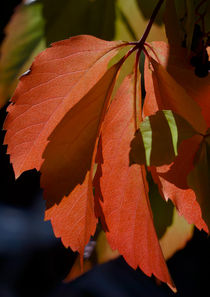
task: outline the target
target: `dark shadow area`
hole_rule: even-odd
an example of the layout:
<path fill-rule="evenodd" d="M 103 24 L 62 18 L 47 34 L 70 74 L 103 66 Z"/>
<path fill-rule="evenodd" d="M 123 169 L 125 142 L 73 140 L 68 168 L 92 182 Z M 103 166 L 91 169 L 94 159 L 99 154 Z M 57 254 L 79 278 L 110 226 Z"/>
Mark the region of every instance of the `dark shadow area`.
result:
<path fill-rule="evenodd" d="M 10 1 L 6 1 L 6 6 L 5 4 L 5 0 L 3 4 L 2 2 L 1 9 L 0 26 L 0 42 L 2 41 L 5 35 L 4 32 L 5 27 L 7 24 L 14 11 L 16 6 L 21 3 L 21 0 L 8 0 Z"/>
<path fill-rule="evenodd" d="M 151 1 L 153 2 L 146 0 L 137 0 L 137 5 L 138 3 L 139 8 L 145 19 L 149 20 L 154 9 L 158 1 Z M 159 12 L 158 13 L 157 17 L 155 18 L 155 22 L 157 25 L 161 25 L 163 22 L 163 16 L 165 7 L 165 3 L 163 3 Z"/>
<path fill-rule="evenodd" d="M 157 285 L 153 278 L 149 278 L 143 274 L 140 270 L 135 271 L 127 265 L 125 261 L 121 257 L 117 259 L 96 267 L 92 270 L 69 284 L 61 284 L 50 297 L 65 297 L 69 296 L 74 297 L 84 297 L 88 296 L 95 297 L 146 297 L 150 296 L 159 297 L 207 297 L 209 293 L 210 256 L 209 255 L 210 241 L 206 234 L 196 230 L 193 239 L 187 244 L 186 248 L 176 253 L 168 262 L 169 269 L 177 287 L 179 293 L 175 294 L 165 285 Z"/>
<path fill-rule="evenodd" d="M 103 136 L 101 134 L 99 141 L 96 156 L 95 161 L 97 165 L 97 169 L 93 180 L 94 198 L 94 208 L 96 217 L 98 218 L 104 231 L 108 231 L 108 228 L 104 214 L 101 204 L 104 200 L 101 189 L 100 183 L 100 179 L 102 176 L 102 165 L 104 162 L 102 150 L 102 138 Z"/>
<path fill-rule="evenodd" d="M 80 0 L 74 1 L 76 0 L 58 0 L 42 0 L 43 4 L 43 11 L 45 19 L 46 19 L 45 32 L 46 37 L 48 46 L 53 42 L 71 37 L 76 35 L 83 34 L 87 34 L 91 35 L 107 40 L 111 40 L 114 38 L 115 30 L 115 0 L 102 0 L 98 1 Z"/>
<path fill-rule="evenodd" d="M 139 131 L 141 130 L 137 130 L 132 141 L 131 140 L 129 158 L 130 165 L 135 164 L 146 164 L 146 158 L 144 144 L 141 132 Z"/>

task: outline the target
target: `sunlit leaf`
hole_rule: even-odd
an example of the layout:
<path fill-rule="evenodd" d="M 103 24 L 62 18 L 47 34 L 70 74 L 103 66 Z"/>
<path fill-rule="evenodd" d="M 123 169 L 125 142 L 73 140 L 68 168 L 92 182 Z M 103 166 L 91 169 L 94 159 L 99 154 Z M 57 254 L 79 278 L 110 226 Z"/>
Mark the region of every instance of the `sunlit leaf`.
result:
<path fill-rule="evenodd" d="M 79 36 L 67 40 L 56 43 L 50 48 L 43 52 L 37 57 L 32 65 L 31 72 L 27 75 L 22 77 L 12 99 L 15 104 L 11 104 L 8 109 L 9 113 L 6 120 L 4 127 L 7 131 L 5 138 L 5 143 L 8 144 L 8 149 L 15 172 L 18 177 L 23 171 L 35 168 L 39 170 L 43 161 L 42 154 L 48 142 L 47 139 L 57 125 L 66 113 L 99 81 L 106 71 L 109 60 L 116 54 L 115 48 L 122 43 L 116 42 L 106 42 L 96 38 L 87 36 Z"/>
<path fill-rule="evenodd" d="M 198 104 L 187 93 L 184 87 L 177 82 L 162 65 L 151 58 L 151 61 L 153 69 L 149 69 L 148 64 L 145 66 L 146 96 L 144 106 L 144 114 L 149 115 L 159 110 L 166 109 L 171 110 L 181 116 L 187 121 L 189 122 L 194 129 L 201 133 L 205 133 L 206 129 L 206 124 Z"/>
<path fill-rule="evenodd" d="M 210 127 L 210 119 L 209 114 L 210 106 L 210 102 L 209 98 L 210 94 L 210 74 L 206 77 L 202 78 L 197 77 L 194 72 L 194 68 L 190 64 L 190 60 L 187 54 L 187 50 L 179 47 L 171 47 L 163 42 L 152 42 L 151 44 L 158 58 L 160 63 L 180 86 L 184 89 L 188 96 L 195 101 L 196 101 L 200 108 L 203 116 L 205 120 L 207 127 Z M 155 100 L 155 91 L 152 79 L 152 73 L 147 61 L 146 60 L 145 71 L 145 85 L 147 93 L 148 99 L 148 104 L 145 105 L 145 114 L 149 115 L 156 112 L 161 107 L 163 103 L 159 102 L 157 97 Z M 200 112 L 198 107 L 196 107 L 195 103 L 191 103 L 193 104 L 188 109 L 186 106 L 182 108 L 182 112 L 186 113 L 189 109 L 194 108 L 195 114 L 192 120 L 195 125 L 198 120 L 198 116 L 200 122 Z M 184 97 L 179 95 L 179 98 L 175 98 L 177 104 Z M 171 91 L 171 93 L 177 94 L 178 97 L 177 91 L 174 86 Z M 155 58 L 150 50 L 148 50 L 151 55 Z M 184 102 L 180 102 L 180 109 L 183 103 Z M 173 108 L 167 108 L 173 110 Z M 197 110 L 197 116 L 196 113 L 196 108 Z"/>
<path fill-rule="evenodd" d="M 117 249 L 123 256 L 130 266 L 134 268 L 140 267 L 150 277 L 152 273 L 158 278 L 174 288 L 173 282 L 172 282 L 165 263 L 154 228 L 148 194 L 148 187 L 146 179 L 146 174 L 144 166 L 135 165 L 129 166 L 129 144 L 135 131 L 135 119 L 133 109 L 133 103 L 131 99 L 133 96 L 133 79 L 130 77 L 125 79 L 110 107 L 106 116 L 102 129 L 102 153 L 104 162 L 101 164 L 102 170 L 102 176 L 100 180 L 102 199 L 102 206 L 108 228 L 107 237 L 110 245 L 113 250 Z M 148 245 L 150 250 L 149 254 L 147 253 Z"/>
<path fill-rule="evenodd" d="M 101 122 L 105 111 L 104 109 L 109 101 L 114 80 L 119 69 L 119 65 L 117 64 L 111 67 L 93 88 L 76 104 L 72 107 L 52 133 L 49 138 L 49 142 L 43 154 L 44 162 L 40 169 L 41 173 L 41 186 L 44 190 L 44 197 L 47 201 L 46 205 L 47 207 L 45 219 L 50 219 L 56 236 L 61 238 L 63 243 L 66 247 L 70 246 L 72 250 L 78 251 L 82 254 L 84 247 L 88 242 L 91 235 L 94 235 L 97 221 L 95 214 L 93 191 L 92 185 L 94 152 L 97 146 Z"/>

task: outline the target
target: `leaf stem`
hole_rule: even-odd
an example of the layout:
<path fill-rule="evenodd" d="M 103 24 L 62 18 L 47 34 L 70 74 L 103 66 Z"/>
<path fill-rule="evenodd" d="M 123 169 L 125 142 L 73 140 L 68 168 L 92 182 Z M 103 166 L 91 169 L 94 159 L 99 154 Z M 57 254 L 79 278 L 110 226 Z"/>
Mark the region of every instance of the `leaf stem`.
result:
<path fill-rule="evenodd" d="M 159 1 L 156 6 L 151 16 L 148 24 L 143 35 L 139 41 L 138 44 L 139 44 L 139 48 L 141 48 L 144 44 L 148 36 L 155 19 L 158 13 L 160 8 L 164 1 L 165 0 L 159 0 Z"/>
<path fill-rule="evenodd" d="M 139 119 L 138 115 L 137 106 L 141 106 L 141 103 L 137 102 L 137 86 L 138 74 L 138 70 L 139 58 L 141 53 L 141 49 L 139 49 L 136 54 L 135 66 L 134 73 L 134 102 L 133 100 L 134 108 L 134 121 L 135 121 L 134 125 L 135 131 L 139 128 Z M 141 110 L 140 112 L 140 118 L 141 116 Z"/>
<path fill-rule="evenodd" d="M 142 47 L 143 47 L 146 40 L 150 32 L 151 28 L 158 13 L 160 8 L 164 1 L 165 0 L 159 0 L 151 16 L 148 24 L 145 30 L 143 35 L 139 41 L 137 42 L 131 42 L 128 44 L 133 45 L 131 44 L 136 45 L 136 49 L 139 48 L 137 49 L 142 49 Z"/>
<path fill-rule="evenodd" d="M 150 59 L 150 57 L 145 47 L 145 46 L 149 48 L 154 55 L 158 62 L 160 63 L 160 60 L 156 53 L 152 47 L 153 46 L 149 46 L 151 45 L 145 42 L 144 45 L 143 50 L 145 54 L 146 54 L 149 59 Z"/>

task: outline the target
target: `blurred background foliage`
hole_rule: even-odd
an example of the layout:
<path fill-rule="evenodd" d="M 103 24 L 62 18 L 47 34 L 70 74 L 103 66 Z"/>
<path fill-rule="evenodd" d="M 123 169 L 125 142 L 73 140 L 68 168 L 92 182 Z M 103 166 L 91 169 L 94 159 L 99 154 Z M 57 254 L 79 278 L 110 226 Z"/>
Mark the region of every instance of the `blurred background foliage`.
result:
<path fill-rule="evenodd" d="M 90 34 L 106 40 L 125 40 L 130 41 L 140 39 L 143 33 L 157 1 L 149 0 L 30 0 L 21 1 L 8 1 L 7 8 L 10 14 L 5 14 L 1 22 L 0 69 L 0 92 L 1 124 L 6 116 L 5 108 L 17 85 L 19 77 L 29 69 L 34 57 L 52 43 L 79 34 Z M 42 196 L 39 187 L 39 178 L 38 173 L 34 171 L 23 174 L 16 182 L 14 178 L 14 174 L 8 157 L 5 152 L 5 147 L 1 145 L 0 160 L 0 185 L 3 192 L 8 193 L 2 196 L 0 203 L 0 213 L 7 213 L 1 218 L 2 234 L 3 240 L 0 244 L 0 256 L 3 255 L 8 245 L 14 245 L 14 250 L 21 243 L 28 241 L 27 247 L 34 245 L 35 237 L 40 244 L 39 248 L 53 252 L 56 245 L 57 256 L 47 257 L 46 264 L 43 257 L 42 262 L 49 266 L 55 264 L 53 276 L 47 271 L 48 276 L 45 281 L 50 287 L 50 282 L 54 284 L 65 277 L 67 282 L 80 274 L 79 259 L 74 262 L 75 256 L 69 250 L 65 252 L 59 240 L 55 239 L 49 224 L 43 222 L 44 205 L 41 201 Z M 165 203 L 160 195 L 148 172 L 148 180 L 150 184 L 150 190 L 149 194 L 156 228 L 164 254 L 167 259 L 171 258 L 177 250 L 182 249 L 193 235 L 193 226 L 188 224 L 177 212 L 170 202 Z M 183 45 L 189 49 L 193 49 L 200 31 L 205 27 L 205 33 L 210 32 L 210 1 L 188 0 L 175 0 L 176 10 L 179 22 L 179 32 Z M 92 246 L 88 248 L 87 257 L 85 261 L 85 270 L 89 269 L 97 263 L 102 263 L 119 255 L 111 250 L 103 233 L 99 228 Z M 163 5 L 153 25 L 147 41 L 161 40 L 167 42 L 167 38 L 164 25 L 165 4 Z M 40 294 L 35 291 L 30 293 L 27 289 L 18 296 L 45 296 L 45 291 Z M 19 249 L 19 253 L 12 251 L 13 255 L 8 262 L 17 257 L 22 257 L 24 253 L 29 253 L 24 249 Z M 15 210 L 22 209 L 26 206 L 32 210 L 29 215 Z M 32 281 L 29 275 L 27 280 L 16 279 L 15 284 L 27 281 L 33 288 Z M 154 296 L 172 296 L 171 293 L 158 292 L 154 290 Z M 13 239 L 19 222 L 20 220 L 20 238 Z M 58 257 L 62 262 L 62 270 L 53 257 Z M 143 78 L 144 56 L 140 68 Z M 125 264 L 114 262 L 123 270 Z M 125 64 L 125 73 L 129 72 L 130 66 Z M 19 274 L 19 268 L 14 267 L 10 264 L 12 269 Z M 16 278 L 9 273 L 4 272 L 6 277 Z M 4 132 L 0 132 L 1 142 L 3 142 Z M 0 283 L 0 296 L 17 296 L 15 295 L 1 295 L 1 281 Z M 11 231 L 7 231 L 6 225 L 11 225 Z M 31 277 L 36 279 L 36 270 Z M 130 281 L 134 283 L 135 275 Z M 47 277 L 42 271 L 41 276 Z M 68 273 L 74 263 L 72 271 Z M 199 7 L 200 2 L 205 3 Z M 12 221 L 14 214 L 16 219 Z M 24 278 L 27 273 L 23 272 Z M 178 280 L 177 286 L 181 285 Z M 208 33 L 205 38 L 209 38 Z M 59 273 L 55 273 L 58 268 Z M 151 297 L 153 293 L 148 293 Z M 120 296 L 130 296 L 121 294 Z M 141 296 L 133 294 L 132 296 Z"/>
<path fill-rule="evenodd" d="M 67 0 L 24 0 L 16 8 L 9 22 L 4 30 L 5 36 L 0 49 L 0 106 L 4 105 L 12 94 L 17 84 L 18 77 L 28 69 L 36 55 L 52 43 L 79 34 L 89 34 L 107 40 L 136 40 L 140 39 L 143 33 L 157 1 L 139 0 Z M 210 6 L 208 1 L 199 7 L 200 0 L 175 0 L 176 10 L 177 11 L 182 39 L 189 49 L 191 46 L 195 24 L 201 22 L 201 15 L 205 12 L 204 19 L 205 29 L 206 33 L 210 31 Z M 154 24 L 148 37 L 148 42 L 155 40 L 167 41 L 164 26 L 164 17 L 165 5 L 163 4 L 158 14 Z"/>

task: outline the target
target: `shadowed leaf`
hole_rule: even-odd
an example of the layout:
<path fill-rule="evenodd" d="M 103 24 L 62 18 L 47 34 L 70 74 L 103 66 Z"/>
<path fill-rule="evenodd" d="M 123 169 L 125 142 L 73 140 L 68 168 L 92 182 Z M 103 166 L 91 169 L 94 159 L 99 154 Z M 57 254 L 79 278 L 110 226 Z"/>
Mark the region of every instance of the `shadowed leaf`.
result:
<path fill-rule="evenodd" d="M 164 19 L 166 34 L 168 39 L 168 43 L 171 45 L 179 46 L 181 45 L 180 28 L 181 30 L 180 26 L 177 13 L 175 4 L 175 0 L 166 0 L 165 6 Z"/>
<path fill-rule="evenodd" d="M 168 110 L 162 110 L 164 111 L 159 111 L 154 115 L 145 118 L 143 122 L 140 124 L 140 128 L 136 134 L 134 139 L 131 143 L 131 149 L 130 154 L 131 162 L 139 164 L 145 164 L 149 166 L 159 166 L 165 164 L 170 164 L 174 160 L 177 153 L 178 147 L 183 140 L 191 137 L 196 133 L 195 131 L 188 122 L 178 115 Z"/>
<path fill-rule="evenodd" d="M 201 208 L 203 218 L 207 225 L 210 231 L 210 220 L 209 216 L 210 212 L 210 136 L 207 136 L 201 144 L 196 156 L 193 170 L 189 173 L 187 180 L 188 180 L 188 184 L 194 191 Z"/>

